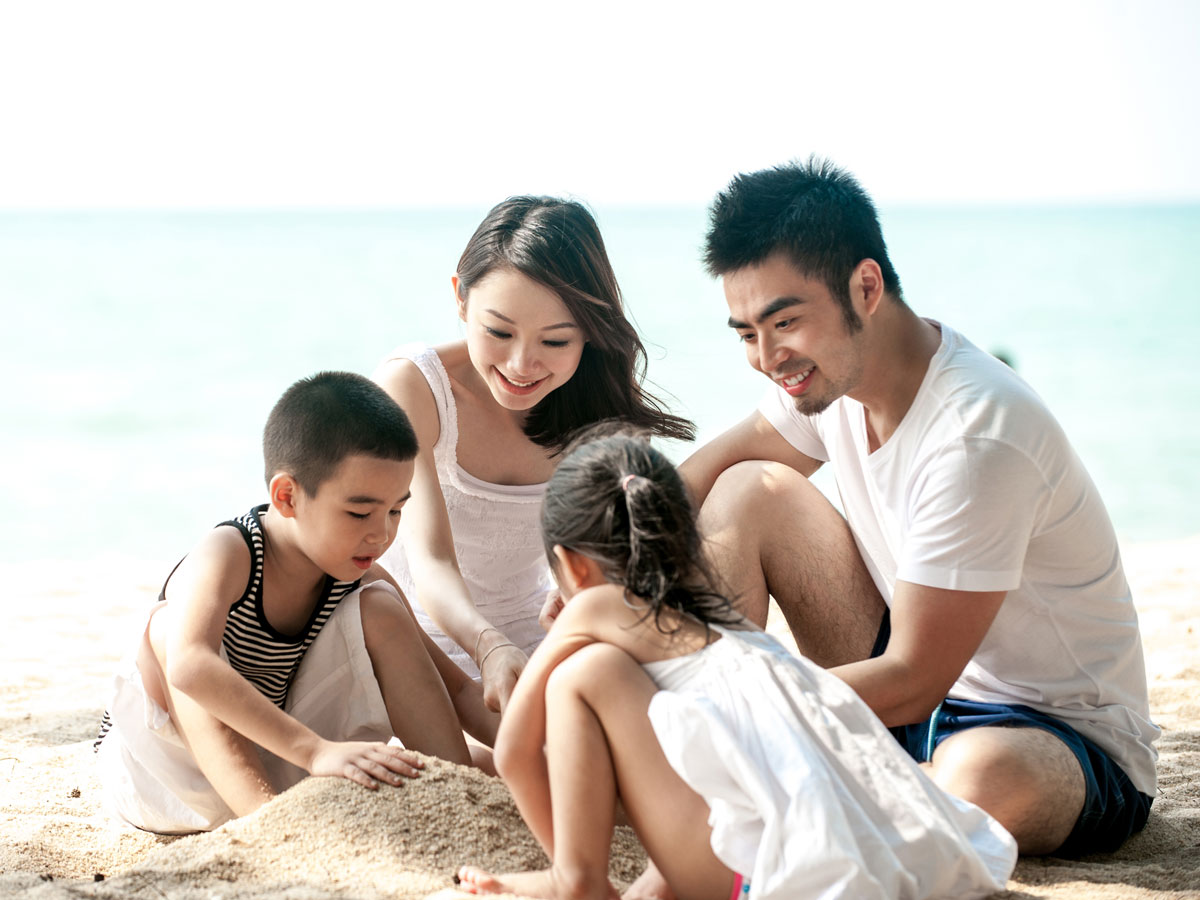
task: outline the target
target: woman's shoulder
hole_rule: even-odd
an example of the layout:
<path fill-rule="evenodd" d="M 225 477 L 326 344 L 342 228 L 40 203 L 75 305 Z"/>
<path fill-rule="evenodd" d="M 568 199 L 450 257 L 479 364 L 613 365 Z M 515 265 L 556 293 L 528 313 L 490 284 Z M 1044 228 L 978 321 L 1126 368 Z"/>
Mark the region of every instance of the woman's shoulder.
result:
<path fill-rule="evenodd" d="M 438 369 L 445 370 L 443 351 L 453 354 L 455 345 L 451 344 L 433 348 L 423 345 L 410 344 L 399 348 L 375 370 L 373 378 L 405 412 L 412 422 L 420 443 L 431 446 L 439 437 L 441 425 L 438 396 L 444 395 L 446 388 L 442 386 L 444 376 Z"/>

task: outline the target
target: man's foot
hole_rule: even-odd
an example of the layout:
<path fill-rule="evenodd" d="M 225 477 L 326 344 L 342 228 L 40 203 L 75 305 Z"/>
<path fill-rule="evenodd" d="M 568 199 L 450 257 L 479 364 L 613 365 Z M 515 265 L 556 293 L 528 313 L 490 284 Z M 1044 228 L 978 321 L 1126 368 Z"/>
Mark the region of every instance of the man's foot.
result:
<path fill-rule="evenodd" d="M 535 872 L 494 875 L 472 866 L 462 866 L 457 873 L 459 890 L 475 894 L 514 894 L 525 897 L 553 900 L 570 896 L 568 892 L 559 888 L 553 869 Z M 605 900 L 619 900 L 619 896 L 610 883 L 605 882 L 605 888 L 596 896 Z"/>
<path fill-rule="evenodd" d="M 675 896 L 664 878 L 651 860 L 643 872 L 635 881 L 621 896 L 623 900 L 675 900 Z"/>

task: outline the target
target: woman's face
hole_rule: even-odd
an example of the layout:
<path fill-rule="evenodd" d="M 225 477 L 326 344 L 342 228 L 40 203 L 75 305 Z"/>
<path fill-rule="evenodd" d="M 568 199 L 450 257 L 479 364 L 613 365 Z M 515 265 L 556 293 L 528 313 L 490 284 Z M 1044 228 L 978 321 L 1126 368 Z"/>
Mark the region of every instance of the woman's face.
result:
<path fill-rule="evenodd" d="M 458 278 L 453 279 L 461 319 L 466 323 L 468 353 L 474 367 L 486 384 L 497 403 L 511 411 L 527 411 L 571 378 L 578 367 L 585 341 L 582 331 L 560 298 L 554 291 L 514 270 L 495 270 L 478 282 L 470 292 L 469 302 L 460 296 Z"/>

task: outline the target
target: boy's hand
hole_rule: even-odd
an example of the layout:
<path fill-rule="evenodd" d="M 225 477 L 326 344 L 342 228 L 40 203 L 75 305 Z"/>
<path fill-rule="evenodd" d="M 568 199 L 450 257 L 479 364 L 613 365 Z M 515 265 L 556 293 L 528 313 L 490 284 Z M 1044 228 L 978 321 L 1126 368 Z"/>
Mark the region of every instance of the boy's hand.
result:
<path fill-rule="evenodd" d="M 336 742 L 323 740 L 313 758 L 309 772 L 315 776 L 331 776 L 342 777 L 360 784 L 370 789 L 377 789 L 380 781 L 393 785 L 400 784 L 404 777 L 415 778 L 425 765 L 415 754 L 402 748 L 378 742 Z"/>
<path fill-rule="evenodd" d="M 539 625 L 548 633 L 554 622 L 564 607 L 565 601 L 562 596 L 561 592 L 556 590 L 550 593 L 539 614 Z"/>
<path fill-rule="evenodd" d="M 481 673 L 484 702 L 489 709 L 502 714 L 507 705 L 520 674 L 528 662 L 526 655 L 514 645 L 508 644 L 492 650 L 484 660 L 485 664 Z"/>

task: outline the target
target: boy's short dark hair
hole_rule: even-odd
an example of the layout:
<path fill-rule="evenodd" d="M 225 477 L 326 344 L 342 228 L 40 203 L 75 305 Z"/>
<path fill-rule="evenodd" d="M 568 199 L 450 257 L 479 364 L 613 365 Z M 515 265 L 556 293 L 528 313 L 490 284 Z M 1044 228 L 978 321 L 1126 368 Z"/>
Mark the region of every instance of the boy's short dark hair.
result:
<path fill-rule="evenodd" d="M 317 374 L 297 381 L 283 394 L 270 413 L 263 434 L 265 476 L 268 483 L 279 471 L 290 473 L 307 495 L 313 496 L 347 455 L 360 454 L 400 461 L 414 459 L 418 448 L 415 433 L 407 416 L 397 403 L 377 384 L 358 374 L 332 371 Z"/>
<path fill-rule="evenodd" d="M 855 178 L 826 160 L 813 156 L 803 163 L 797 161 L 748 174 L 738 174 L 716 198 L 711 206 L 704 256 L 705 266 L 714 277 L 760 263 L 777 251 L 783 252 L 802 275 L 822 280 L 841 306 L 846 327 L 851 332 L 861 329 L 861 320 L 853 308 L 849 292 L 850 275 L 862 260 L 871 258 L 880 266 L 886 291 L 897 301 L 903 303 L 899 279 L 890 261 L 874 204 Z"/>

